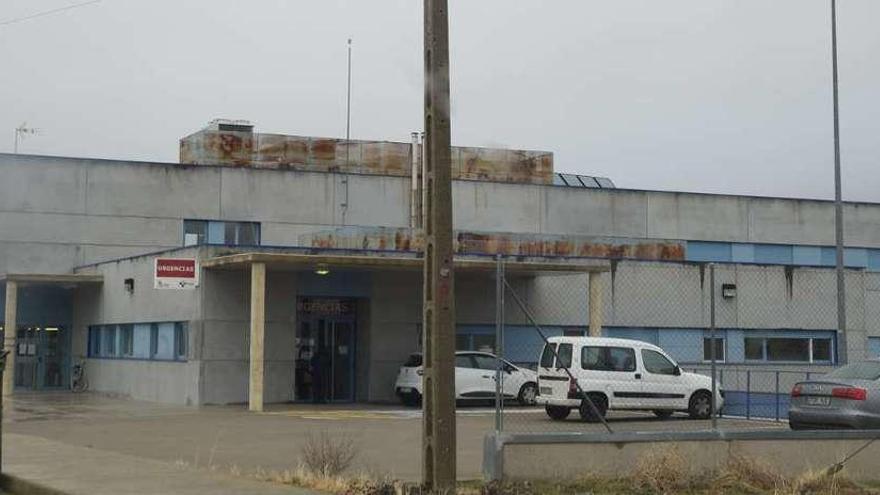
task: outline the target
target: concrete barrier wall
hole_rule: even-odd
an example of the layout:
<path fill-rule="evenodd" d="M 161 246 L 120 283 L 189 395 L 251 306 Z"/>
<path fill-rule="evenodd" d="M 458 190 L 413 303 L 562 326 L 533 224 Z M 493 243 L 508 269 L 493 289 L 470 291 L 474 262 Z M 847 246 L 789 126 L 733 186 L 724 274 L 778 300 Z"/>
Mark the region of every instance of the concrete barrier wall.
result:
<path fill-rule="evenodd" d="M 587 475 L 622 476 L 632 475 L 645 456 L 677 449 L 694 473 L 721 467 L 733 456 L 742 456 L 785 476 L 796 476 L 806 472 L 825 469 L 843 460 L 873 439 L 880 439 L 880 431 L 842 431 L 796 432 L 784 431 L 743 431 L 731 432 L 709 431 L 665 433 L 630 433 L 583 435 L 554 434 L 534 435 L 488 435 L 485 441 L 484 474 L 489 479 L 526 480 L 544 479 L 559 480 L 582 478 Z M 845 464 L 845 475 L 856 481 L 880 481 L 880 473 L 877 469 L 877 457 L 880 453 L 880 440 L 871 444 Z"/>

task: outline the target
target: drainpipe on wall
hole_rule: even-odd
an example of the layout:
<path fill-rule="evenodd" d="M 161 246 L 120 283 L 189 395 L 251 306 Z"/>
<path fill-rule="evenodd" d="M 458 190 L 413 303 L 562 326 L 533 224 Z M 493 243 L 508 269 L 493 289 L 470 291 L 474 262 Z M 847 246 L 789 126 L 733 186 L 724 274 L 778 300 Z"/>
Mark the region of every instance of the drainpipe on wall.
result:
<path fill-rule="evenodd" d="M 410 134 L 412 139 L 411 150 L 411 169 L 410 228 L 415 229 L 422 227 L 421 219 L 422 215 L 421 156 L 419 141 L 419 132 L 414 132 Z"/>

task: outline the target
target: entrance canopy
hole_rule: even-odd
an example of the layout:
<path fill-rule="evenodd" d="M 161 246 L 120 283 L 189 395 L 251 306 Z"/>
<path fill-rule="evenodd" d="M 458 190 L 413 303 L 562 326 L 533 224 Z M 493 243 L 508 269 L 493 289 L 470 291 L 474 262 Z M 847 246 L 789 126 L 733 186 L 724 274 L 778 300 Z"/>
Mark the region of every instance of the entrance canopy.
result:
<path fill-rule="evenodd" d="M 232 270 L 246 268 L 256 263 L 264 264 L 267 269 L 284 270 L 299 269 L 314 270 L 322 267 L 401 270 L 422 270 L 424 259 L 414 256 L 385 255 L 379 254 L 374 256 L 356 255 L 352 256 L 328 254 L 276 253 L 252 252 L 214 257 L 201 261 L 201 267 L 207 269 Z M 505 260 L 505 268 L 507 272 L 536 274 L 545 273 L 569 273 L 573 272 L 588 273 L 597 273 L 610 271 L 610 264 L 607 260 L 589 259 L 581 259 L 560 261 L 544 258 L 528 258 L 524 257 L 513 261 Z M 456 257 L 455 266 L 457 271 L 495 271 L 497 262 L 490 257 Z"/>
<path fill-rule="evenodd" d="M 250 292 L 249 385 L 248 392 L 249 410 L 262 412 L 264 404 L 264 357 L 266 278 L 267 271 L 313 271 L 319 274 L 325 274 L 337 269 L 375 271 L 395 270 L 417 272 L 422 270 L 424 260 L 413 253 L 362 252 L 350 255 L 335 253 L 325 254 L 280 252 L 244 252 L 207 258 L 201 261 L 201 267 L 206 270 L 250 271 L 251 285 Z M 557 260 L 542 258 L 521 257 L 505 260 L 505 272 L 524 276 L 543 275 L 588 274 L 590 278 L 590 332 L 599 332 L 601 324 L 601 292 L 599 280 L 602 272 L 610 271 L 610 263 L 605 260 L 579 258 L 575 259 Z M 476 272 L 491 274 L 497 269 L 497 261 L 489 256 L 466 256 L 456 256 L 454 263 L 457 273 Z M 339 356 L 350 357 L 351 343 L 346 339 L 351 327 L 343 326 L 331 329 L 333 347 L 345 350 Z M 322 385 L 316 389 L 321 397 L 325 396 L 326 386 Z M 345 394 L 351 394 L 350 390 L 344 389 Z M 340 334 L 343 339 L 340 345 Z"/>

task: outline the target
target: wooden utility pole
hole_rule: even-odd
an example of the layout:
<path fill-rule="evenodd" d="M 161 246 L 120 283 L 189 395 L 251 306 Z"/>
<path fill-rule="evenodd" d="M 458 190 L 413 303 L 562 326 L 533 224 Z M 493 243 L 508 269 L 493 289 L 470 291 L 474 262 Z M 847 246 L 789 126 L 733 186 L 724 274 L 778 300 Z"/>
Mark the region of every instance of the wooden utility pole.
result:
<path fill-rule="evenodd" d="M 456 477 L 456 437 L 454 384 L 455 337 L 454 278 L 452 240 L 452 204 L 448 10 L 448 0 L 424 0 L 425 109 L 424 113 L 426 136 L 423 146 L 425 157 L 426 200 L 424 206 L 426 214 L 424 227 L 425 233 L 423 321 L 424 390 L 423 405 L 423 481 L 426 489 L 435 492 L 454 492 Z"/>

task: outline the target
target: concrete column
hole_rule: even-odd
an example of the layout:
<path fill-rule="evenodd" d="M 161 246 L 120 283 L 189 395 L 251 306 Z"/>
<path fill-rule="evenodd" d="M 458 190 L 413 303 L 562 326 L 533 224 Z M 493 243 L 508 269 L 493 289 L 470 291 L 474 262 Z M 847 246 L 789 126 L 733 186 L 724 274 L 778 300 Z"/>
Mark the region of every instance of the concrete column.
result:
<path fill-rule="evenodd" d="M 589 272 L 589 336 L 598 337 L 602 336 L 603 312 L 604 308 L 603 301 L 602 272 Z"/>
<path fill-rule="evenodd" d="M 17 333 L 17 283 L 13 281 L 6 281 L 6 289 L 4 335 L 4 349 L 8 351 L 5 369 L 3 375 L 2 392 L 3 396 L 12 396 L 15 380 L 16 335 Z"/>
<path fill-rule="evenodd" d="M 265 286 L 266 268 L 264 263 L 252 263 L 251 268 L 251 298 L 250 321 L 250 363 L 249 386 L 249 411 L 262 412 L 264 404 L 264 354 L 265 314 Z"/>

